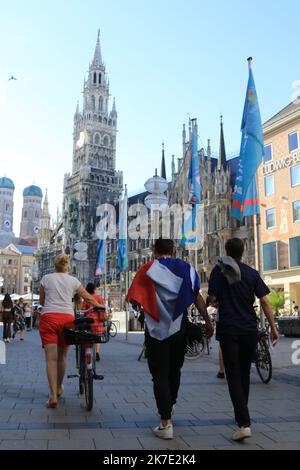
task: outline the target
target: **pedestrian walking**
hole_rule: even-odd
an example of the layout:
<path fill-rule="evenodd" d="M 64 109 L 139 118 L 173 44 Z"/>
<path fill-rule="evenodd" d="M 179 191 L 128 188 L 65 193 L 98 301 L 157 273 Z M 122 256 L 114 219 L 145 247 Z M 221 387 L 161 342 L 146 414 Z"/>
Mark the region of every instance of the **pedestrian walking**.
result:
<path fill-rule="evenodd" d="M 260 299 L 261 305 L 271 327 L 272 344 L 275 345 L 279 337 L 275 324 L 271 308 L 268 299 L 269 290 L 257 271 L 242 262 L 244 247 L 243 240 L 236 238 L 226 241 L 225 248 L 227 256 L 219 258 L 217 265 L 213 269 L 209 281 L 208 295 L 211 302 L 218 302 L 218 320 L 216 324 L 216 338 L 220 343 L 230 395 L 233 404 L 236 423 L 238 427 L 232 436 L 233 440 L 240 441 L 251 436 L 251 423 L 248 406 L 251 364 L 254 357 L 258 338 L 257 318 L 254 307 L 255 296 Z"/>
<path fill-rule="evenodd" d="M 20 301 L 15 301 L 15 304 L 13 308 L 13 334 L 12 338 L 14 339 L 16 336 L 19 331 L 20 341 L 24 341 L 25 328 L 26 326 L 24 311 L 23 306 L 23 299 L 18 300 Z"/>
<path fill-rule="evenodd" d="M 13 303 L 9 294 L 7 292 L 7 295 L 6 293 L 2 302 L 2 311 L 3 333 L 3 338 L 4 342 L 9 343 L 11 339 L 11 325 L 13 321 L 13 315 L 12 311 L 13 307 Z"/>
<path fill-rule="evenodd" d="M 213 329 L 203 299 L 199 292 L 200 286 L 200 279 L 194 268 L 187 263 L 174 257 L 174 242 L 169 239 L 157 239 L 154 245 L 153 253 L 155 259 L 142 266 L 136 275 L 129 289 L 127 296 L 127 301 L 132 302 L 145 312 L 145 338 L 148 366 L 153 379 L 154 393 L 159 414 L 162 422 L 153 430 L 156 436 L 163 439 L 173 439 L 173 426 L 171 416 L 173 408 L 176 402 L 180 383 L 181 371 L 184 361 L 186 347 L 185 326 L 187 321 L 188 307 L 194 303 L 206 321 L 206 331 L 209 338 L 213 335 Z"/>
<path fill-rule="evenodd" d="M 74 320 L 74 311 L 73 300 L 75 292 L 96 307 L 104 307 L 100 303 L 95 300 L 84 288 L 78 279 L 68 274 L 69 257 L 65 255 L 60 255 L 55 258 L 55 272 L 44 276 L 40 282 L 40 302 L 43 307 L 39 326 L 39 330 L 43 347 L 45 352 L 46 368 L 50 392 L 50 397 L 45 406 L 51 408 L 56 408 L 58 403 L 58 398 L 63 394 L 63 382 L 66 366 L 66 362 L 68 347 L 66 344 L 63 333 L 63 328 L 66 323 Z"/>
<path fill-rule="evenodd" d="M 27 331 L 31 331 L 32 327 L 31 329 L 32 315 L 32 311 L 30 305 L 28 303 L 24 303 L 24 310 L 25 322 Z"/>

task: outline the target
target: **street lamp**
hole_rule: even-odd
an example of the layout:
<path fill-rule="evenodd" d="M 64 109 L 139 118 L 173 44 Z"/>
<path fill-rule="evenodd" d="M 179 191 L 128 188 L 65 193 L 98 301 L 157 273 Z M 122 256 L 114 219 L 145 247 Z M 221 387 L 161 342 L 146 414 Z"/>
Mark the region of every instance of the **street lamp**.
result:
<path fill-rule="evenodd" d="M 155 228 L 159 226 L 159 214 L 156 213 L 158 207 L 163 206 L 168 204 L 168 197 L 164 194 L 168 188 L 168 184 L 165 178 L 163 178 L 157 175 L 157 168 L 155 171 L 155 175 L 147 180 L 144 185 L 146 189 L 150 194 L 146 197 L 144 202 L 146 206 L 151 212 L 151 220 L 153 211 L 155 217 L 154 222 Z"/>

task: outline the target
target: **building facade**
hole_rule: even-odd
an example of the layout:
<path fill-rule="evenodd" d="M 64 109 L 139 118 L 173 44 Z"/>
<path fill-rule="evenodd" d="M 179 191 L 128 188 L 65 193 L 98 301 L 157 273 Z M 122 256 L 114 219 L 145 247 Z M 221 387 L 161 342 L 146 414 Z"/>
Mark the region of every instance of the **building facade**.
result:
<path fill-rule="evenodd" d="M 300 102 L 292 102 L 264 124 L 265 157 L 258 174 L 259 195 L 261 207 L 260 242 L 261 249 L 260 258 L 262 271 L 266 282 L 272 288 L 282 290 L 287 293 L 286 309 L 290 309 L 292 302 L 300 306 Z"/>
<path fill-rule="evenodd" d="M 97 207 L 105 203 L 116 204 L 122 191 L 123 183 L 123 177 L 122 172 L 116 171 L 116 150 L 117 116 L 115 100 L 111 109 L 109 107 L 109 83 L 106 72 L 105 66 L 102 60 L 99 31 L 93 60 L 89 68 L 88 80 L 84 81 L 83 94 L 83 107 L 81 113 L 78 104 L 74 117 L 73 152 L 72 174 L 65 175 L 64 184 L 63 220 L 65 234 L 65 251 L 70 254 L 72 274 L 79 276 L 84 284 L 94 276 L 98 242 L 96 228 L 98 220 L 97 215 Z M 87 259 L 78 261 L 73 257 L 74 251 L 74 244 L 79 241 L 85 242 L 87 246 Z"/>
<path fill-rule="evenodd" d="M 32 280 L 31 269 L 35 261 L 34 253 L 35 249 L 29 246 L 9 244 L 8 246 L 0 250 L 0 274 L 3 278 L 3 285 L 1 288 L 1 294 L 9 293 L 10 294 L 16 293 L 22 295 L 30 293 L 32 286 Z"/>
<path fill-rule="evenodd" d="M 255 252 L 253 218 L 249 218 L 241 223 L 231 218 L 231 204 L 238 162 L 238 157 L 228 160 L 226 159 L 225 142 L 222 118 L 221 117 L 219 154 L 217 158 L 212 157 L 210 139 L 206 149 L 199 149 L 200 175 L 202 194 L 202 209 L 204 213 L 204 241 L 203 248 L 197 251 L 197 257 L 194 251 L 178 250 L 181 255 L 193 264 L 197 264 L 197 269 L 201 278 L 203 292 L 206 291 L 208 278 L 218 256 L 225 256 L 225 244 L 228 239 L 234 237 L 241 238 L 245 243 L 244 261 L 255 268 Z M 178 166 L 176 172 L 174 157 L 172 163 L 172 183 L 170 191 L 170 204 L 187 204 L 189 195 L 188 180 L 187 176 L 189 169 L 191 153 L 192 125 L 198 126 L 194 119 L 189 125 L 188 133 L 183 125 L 182 139 L 183 155 L 178 160 Z"/>

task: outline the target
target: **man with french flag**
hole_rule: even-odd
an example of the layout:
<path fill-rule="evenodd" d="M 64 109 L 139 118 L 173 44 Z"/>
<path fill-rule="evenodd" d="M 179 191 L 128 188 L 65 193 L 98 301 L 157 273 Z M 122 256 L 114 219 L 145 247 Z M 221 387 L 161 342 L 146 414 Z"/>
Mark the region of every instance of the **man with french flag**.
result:
<path fill-rule="evenodd" d="M 187 309 L 194 303 L 206 322 L 206 332 L 208 337 L 213 336 L 213 328 L 206 310 L 205 303 L 199 291 L 200 287 L 200 279 L 193 266 L 179 259 L 174 257 L 174 241 L 161 238 L 155 241 L 153 252 L 155 258 L 140 268 L 135 277 L 129 289 L 126 300 L 137 305 L 145 312 L 145 336 L 147 356 L 149 369 L 153 379 L 154 393 L 161 422 L 154 430 L 156 436 L 163 439 L 173 439 L 173 427 L 171 417 L 175 405 L 180 384 L 181 369 L 184 362 L 184 356 L 186 348 L 185 326 L 187 321 Z"/>

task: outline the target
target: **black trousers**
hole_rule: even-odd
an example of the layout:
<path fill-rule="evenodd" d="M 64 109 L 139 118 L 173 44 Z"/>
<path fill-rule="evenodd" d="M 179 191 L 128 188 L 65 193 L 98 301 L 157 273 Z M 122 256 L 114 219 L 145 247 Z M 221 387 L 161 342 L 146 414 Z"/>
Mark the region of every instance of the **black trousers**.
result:
<path fill-rule="evenodd" d="M 183 332 L 179 332 L 164 340 L 160 341 L 152 338 L 146 329 L 145 334 L 146 353 L 150 372 L 152 376 L 154 391 L 158 411 L 162 419 L 166 420 L 171 418 L 172 407 L 176 402 L 177 397 L 180 384 L 181 371 L 184 361 L 184 356 L 186 348 L 186 340 Z"/>
<path fill-rule="evenodd" d="M 231 399 L 234 407 L 235 419 L 239 427 L 248 427 L 251 423 L 248 407 L 248 403 L 250 383 L 250 372 L 252 360 L 254 359 L 257 340 L 257 334 L 252 334 L 248 335 L 223 335 L 220 339 L 220 346 L 222 351 L 226 375 Z"/>

